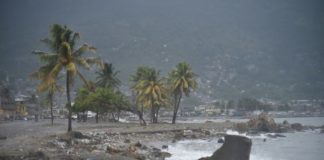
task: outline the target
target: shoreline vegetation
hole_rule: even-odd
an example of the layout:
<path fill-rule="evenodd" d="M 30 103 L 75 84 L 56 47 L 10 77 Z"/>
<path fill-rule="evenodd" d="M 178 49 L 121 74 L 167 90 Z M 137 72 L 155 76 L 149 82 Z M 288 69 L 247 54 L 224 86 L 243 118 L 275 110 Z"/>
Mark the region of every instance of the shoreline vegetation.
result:
<path fill-rule="evenodd" d="M 224 122 L 213 122 L 207 121 L 204 123 L 180 123 L 176 124 L 164 123 L 150 124 L 143 126 L 137 123 L 93 123 L 89 122 L 83 123 L 73 123 L 76 131 L 65 133 L 65 121 L 60 120 L 50 126 L 50 122 L 37 122 L 39 123 L 19 121 L 1 124 L 1 135 L 9 136 L 5 139 L 0 141 L 0 158 L 5 159 L 27 159 L 33 157 L 47 159 L 111 159 L 120 160 L 127 159 L 131 160 L 140 159 L 164 159 L 171 156 L 167 151 L 168 144 L 174 143 L 180 140 L 193 139 L 200 139 L 221 138 L 226 135 L 226 131 L 231 130 L 240 131 L 239 125 L 243 123 L 235 123 L 230 121 Z M 285 122 L 275 125 L 279 128 L 286 125 L 285 129 L 275 134 L 268 134 L 269 138 L 283 137 L 282 133 L 289 132 L 302 131 L 306 129 L 323 129 L 323 126 L 305 126 L 297 124 L 291 124 Z M 268 132 L 253 129 L 244 133 L 251 135 L 255 135 Z M 252 121 L 256 122 L 255 118 L 245 124 L 248 124 Z"/>

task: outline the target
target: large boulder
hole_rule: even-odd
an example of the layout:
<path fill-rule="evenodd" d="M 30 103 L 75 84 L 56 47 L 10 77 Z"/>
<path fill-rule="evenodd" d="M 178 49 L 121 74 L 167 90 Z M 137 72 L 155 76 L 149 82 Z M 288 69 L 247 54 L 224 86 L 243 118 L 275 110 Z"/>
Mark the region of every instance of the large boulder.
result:
<path fill-rule="evenodd" d="M 275 132 L 277 130 L 277 126 L 273 118 L 269 116 L 269 115 L 265 113 L 261 113 L 261 114 L 253 118 L 252 118 L 248 121 L 248 125 L 249 129 L 255 130 L 261 132 Z"/>
<path fill-rule="evenodd" d="M 250 139 L 246 137 L 234 135 L 226 135 L 225 138 L 225 143 L 219 149 L 215 151 L 211 157 L 208 157 L 202 158 L 199 160 L 249 160 L 252 143 L 251 139 Z"/>

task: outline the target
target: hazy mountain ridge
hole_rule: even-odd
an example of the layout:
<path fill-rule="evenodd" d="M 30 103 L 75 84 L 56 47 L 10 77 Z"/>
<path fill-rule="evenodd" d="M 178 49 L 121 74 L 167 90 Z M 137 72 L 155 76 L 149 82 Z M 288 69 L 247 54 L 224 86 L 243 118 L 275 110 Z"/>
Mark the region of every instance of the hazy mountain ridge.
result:
<path fill-rule="evenodd" d="M 189 0 L 177 1 L 149 1 L 145 0 L 131 1 L 98 1 L 94 3 L 87 1 L 47 1 L 1 1 L 1 18 L 3 22 L 0 26 L 1 39 L 0 47 L 1 61 L 0 66 L 2 70 L 10 67 L 21 78 L 38 68 L 37 57 L 30 54 L 33 49 L 46 49 L 38 40 L 47 36 L 50 24 L 59 23 L 67 25 L 82 34 L 82 41 L 95 45 L 98 49 L 98 55 L 111 62 L 121 71 L 121 78 L 126 84 L 128 76 L 134 72 L 138 65 L 150 65 L 161 70 L 164 75 L 180 61 L 188 61 L 201 78 L 199 94 L 210 95 L 210 99 L 217 98 L 234 98 L 242 96 L 251 96 L 275 98 L 324 98 L 324 69 L 323 60 L 324 48 L 323 44 L 324 40 L 324 6 L 323 2 L 319 0 L 310 2 L 306 0 L 292 1 L 279 1 L 275 2 L 252 0 L 239 2 L 235 1 L 193 1 Z"/>

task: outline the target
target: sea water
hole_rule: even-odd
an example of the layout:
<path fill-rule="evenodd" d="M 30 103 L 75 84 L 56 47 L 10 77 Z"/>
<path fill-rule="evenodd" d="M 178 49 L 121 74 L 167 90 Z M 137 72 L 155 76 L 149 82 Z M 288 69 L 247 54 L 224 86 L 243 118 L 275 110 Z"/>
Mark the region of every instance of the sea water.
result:
<path fill-rule="evenodd" d="M 252 147 L 250 157 L 251 160 L 324 160 L 324 134 L 320 133 L 320 129 L 315 130 L 308 130 L 303 132 L 287 133 L 283 133 L 287 137 L 273 138 L 268 138 L 266 135 L 262 134 L 259 136 L 247 136 L 252 139 Z M 217 143 L 217 139 L 213 138 L 214 139 L 194 140 L 185 140 L 174 143 L 169 145 L 168 152 L 172 154 L 172 156 L 166 160 L 196 160 L 202 157 L 208 156 L 212 155 L 214 151 L 218 149 L 222 144 Z M 307 119 L 307 125 L 323 125 L 324 117 L 320 118 L 315 118 L 313 123 L 311 123 L 311 119 Z M 305 118 L 296 118 L 292 119 L 288 119 L 289 122 L 299 122 L 303 124 L 303 120 L 305 123 Z M 237 132 L 229 130 L 226 134 L 238 134 Z M 241 134 L 242 136 L 246 136 L 245 134 Z M 264 143 L 264 138 L 266 140 Z"/>

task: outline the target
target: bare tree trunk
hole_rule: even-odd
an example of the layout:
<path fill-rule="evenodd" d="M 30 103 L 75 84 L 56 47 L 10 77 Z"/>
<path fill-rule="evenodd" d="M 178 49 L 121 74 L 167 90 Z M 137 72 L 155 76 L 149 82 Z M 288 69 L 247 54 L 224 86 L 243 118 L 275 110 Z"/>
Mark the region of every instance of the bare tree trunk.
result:
<path fill-rule="evenodd" d="M 66 77 L 67 75 L 66 82 L 66 88 L 67 100 L 68 116 L 68 130 L 66 131 L 71 132 L 72 130 L 72 109 L 71 105 L 70 90 L 70 84 L 69 86 L 70 80 L 70 76 L 69 71 L 66 71 Z"/>
<path fill-rule="evenodd" d="M 182 92 L 181 94 L 180 92 L 179 97 L 178 99 L 176 95 L 175 96 L 175 101 L 174 112 L 172 122 L 172 124 L 175 124 L 176 122 L 177 114 L 179 109 L 180 103 L 182 96 Z"/>

